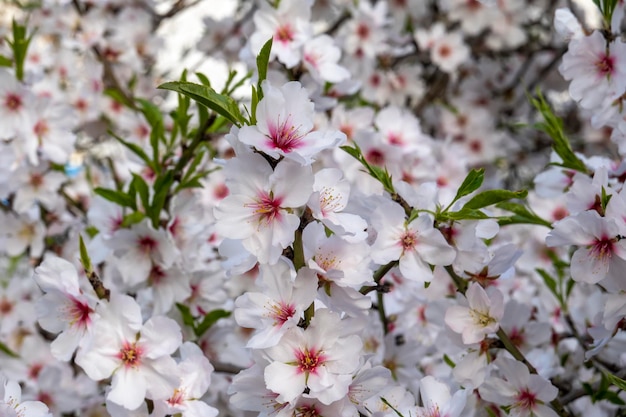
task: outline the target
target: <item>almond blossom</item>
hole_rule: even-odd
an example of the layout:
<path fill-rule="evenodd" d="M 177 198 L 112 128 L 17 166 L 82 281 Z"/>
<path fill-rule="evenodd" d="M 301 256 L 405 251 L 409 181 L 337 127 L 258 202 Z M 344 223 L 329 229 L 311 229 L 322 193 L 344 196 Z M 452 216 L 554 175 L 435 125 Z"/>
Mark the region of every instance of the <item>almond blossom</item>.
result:
<path fill-rule="evenodd" d="M 76 357 L 76 362 L 90 378 L 98 381 L 112 377 L 111 389 L 105 398 L 130 410 L 136 410 L 143 402 L 146 396 L 154 400 L 166 399 L 176 387 L 176 364 L 170 355 L 178 348 L 182 341 L 180 328 L 174 320 L 161 316 L 154 316 L 143 324 L 139 306 L 133 298 L 125 295 L 112 294 L 110 303 L 99 304 L 97 312 L 100 316 L 93 329 L 93 336 Z"/>
<path fill-rule="evenodd" d="M 568 51 L 564 56 L 559 69 L 564 78 L 571 81 L 569 88 L 570 94 L 574 100 L 578 101 L 583 108 L 592 109 L 601 104 L 607 99 L 613 99 L 622 94 L 626 88 L 626 44 L 619 40 L 608 43 L 600 31 L 594 31 L 591 35 L 574 39 L 570 43 Z"/>
<path fill-rule="evenodd" d="M 52 414 L 50 414 L 47 406 L 42 401 L 22 401 L 22 394 L 20 385 L 16 382 L 11 380 L 7 380 L 4 376 L 0 374 L 0 405 L 0 415 L 8 417 L 52 417 Z"/>
<path fill-rule="evenodd" d="M 313 110 L 314 106 L 310 100 L 307 92 L 299 82 L 288 82 L 278 89 L 265 81 L 262 86 L 264 97 L 258 104 L 257 111 L 257 124 L 253 126 L 243 126 L 238 133 L 238 138 L 241 142 L 254 147 L 272 157 L 277 159 L 281 156 L 295 161 L 303 165 L 311 164 L 315 155 L 321 151 L 341 145 L 346 139 L 345 134 L 339 131 L 328 130 L 324 131 L 314 130 Z"/>
<path fill-rule="evenodd" d="M 339 400 L 348 393 L 353 374 L 357 369 L 361 347 L 361 339 L 355 335 L 346 335 L 345 327 L 341 325 L 339 316 L 324 309 L 316 311 L 309 327 L 305 330 L 298 327 L 291 329 L 283 335 L 279 344 L 265 351 L 271 362 L 265 369 L 264 374 L 267 388 L 278 394 L 277 401 L 291 403 L 302 397 L 314 398 L 327 405 Z"/>
<path fill-rule="evenodd" d="M 556 223 L 554 228 L 546 239 L 546 244 L 552 247 L 566 245 L 576 245 L 580 247 L 572 255 L 570 271 L 572 278 L 577 281 L 593 284 L 603 281 L 613 288 L 626 289 L 622 274 L 626 267 L 626 245 L 621 234 L 621 229 L 613 218 L 602 217 L 595 211 L 586 211 L 574 216 L 568 217 Z"/>
<path fill-rule="evenodd" d="M 485 336 L 498 330 L 500 321 L 504 313 L 504 305 L 502 293 L 493 287 L 488 294 L 479 283 L 472 282 L 467 289 L 466 295 L 469 307 L 457 306 L 452 306 L 446 311 L 445 322 L 451 329 L 457 333 L 462 333 L 463 343 L 468 344 L 478 343 L 483 340 Z"/>
<path fill-rule="evenodd" d="M 449 265 L 454 261 L 456 254 L 454 250 L 446 241 L 440 231 L 433 226 L 433 222 L 430 216 L 426 214 L 421 214 L 414 220 L 408 223 L 403 209 L 397 204 L 390 202 L 385 202 L 378 208 L 372 221 L 378 233 L 372 248 L 372 259 L 382 265 L 394 260 L 399 260 L 399 268 L 405 278 L 421 282 L 428 282 L 432 280 L 433 274 L 429 265 Z"/>
<path fill-rule="evenodd" d="M 232 239 L 240 239 L 245 249 L 257 257 L 260 263 L 276 263 L 282 252 L 294 239 L 294 232 L 301 221 L 293 211 L 306 203 L 312 191 L 313 177 L 310 167 L 303 167 L 289 160 L 282 161 L 273 170 L 261 156 L 254 154 L 234 158 L 225 166 L 225 173 L 230 193 L 215 209 L 214 213 L 217 220 L 216 228 L 217 232 Z"/>
<path fill-rule="evenodd" d="M 502 377 L 491 376 L 479 389 L 480 396 L 484 399 L 499 405 L 510 407 L 509 415 L 516 417 L 558 417 L 557 413 L 551 408 L 547 404 L 557 396 L 559 390 L 546 379 L 536 374 L 530 374 L 527 367 L 521 362 L 504 357 L 498 357 L 495 362 Z"/>
<path fill-rule="evenodd" d="M 95 312 L 95 297 L 84 294 L 79 286 L 78 276 L 74 265 L 63 259 L 52 255 L 47 255 L 43 262 L 35 271 L 34 278 L 45 294 L 37 303 L 39 322 L 42 328 L 52 333 L 60 333 L 51 345 L 51 353 L 60 360 L 68 361 L 76 349 L 85 339 L 92 328 L 93 322 L 96 317 Z"/>
<path fill-rule="evenodd" d="M 271 347 L 279 343 L 282 337 L 288 330 L 297 326 L 303 312 L 314 301 L 318 282 L 314 271 L 306 268 L 298 271 L 297 275 L 290 265 L 285 261 L 280 261 L 273 267 L 261 266 L 261 279 L 260 292 L 249 291 L 236 299 L 235 304 L 235 318 L 240 326 L 253 329 L 258 329 L 248 342 L 247 347 L 258 349 Z"/>

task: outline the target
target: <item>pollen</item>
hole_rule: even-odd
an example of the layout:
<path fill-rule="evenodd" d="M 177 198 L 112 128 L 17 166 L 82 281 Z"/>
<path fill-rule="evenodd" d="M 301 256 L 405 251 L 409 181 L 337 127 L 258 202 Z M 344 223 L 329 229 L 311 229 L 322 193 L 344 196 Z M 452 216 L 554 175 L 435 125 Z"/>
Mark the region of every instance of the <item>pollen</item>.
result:
<path fill-rule="evenodd" d="M 143 353 L 143 349 L 135 343 L 131 343 L 125 342 L 123 346 L 118 355 L 118 357 L 124 364 L 128 368 L 137 368 L 141 363 L 141 358 Z"/>
<path fill-rule="evenodd" d="M 324 356 L 322 352 L 314 348 L 312 349 L 305 348 L 304 350 L 299 350 L 295 353 L 297 361 L 297 365 L 300 372 L 309 373 L 315 373 L 318 367 L 324 363 L 326 358 Z"/>

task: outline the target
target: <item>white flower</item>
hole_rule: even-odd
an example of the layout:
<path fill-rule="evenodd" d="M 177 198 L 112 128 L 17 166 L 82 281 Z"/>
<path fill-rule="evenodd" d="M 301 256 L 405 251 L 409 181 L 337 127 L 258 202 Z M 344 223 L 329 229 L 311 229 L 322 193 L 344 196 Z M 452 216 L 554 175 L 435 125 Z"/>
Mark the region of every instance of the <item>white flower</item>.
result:
<path fill-rule="evenodd" d="M 503 295 L 500 291 L 492 287 L 493 291 L 489 294 L 484 290 L 480 284 L 473 281 L 467 289 L 466 296 L 470 307 L 456 306 L 452 306 L 446 311 L 445 320 L 446 324 L 457 333 L 462 333 L 463 343 L 468 344 L 478 343 L 483 340 L 486 335 L 497 331 L 500 325 L 499 323 L 504 313 Z"/>
<path fill-rule="evenodd" d="M 313 157 L 322 150 L 338 146 L 345 142 L 346 138 L 344 133 L 336 130 L 314 131 L 314 105 L 309 98 L 307 91 L 303 88 L 299 82 L 289 82 L 277 89 L 266 81 L 262 86 L 264 97 L 258 104 L 256 115 L 257 124 L 253 126 L 243 126 L 238 133 L 238 139 L 245 144 L 252 146 L 276 159 L 282 156 L 295 161 L 303 165 L 310 165 L 313 161 Z"/>

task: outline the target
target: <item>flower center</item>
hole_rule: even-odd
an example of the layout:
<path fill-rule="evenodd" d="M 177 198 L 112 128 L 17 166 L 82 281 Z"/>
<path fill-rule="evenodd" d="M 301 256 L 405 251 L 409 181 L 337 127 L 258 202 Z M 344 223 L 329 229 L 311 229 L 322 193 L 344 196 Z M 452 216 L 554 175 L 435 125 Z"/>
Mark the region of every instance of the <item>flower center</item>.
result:
<path fill-rule="evenodd" d="M 145 253 L 150 253 L 157 248 L 158 244 L 156 240 L 149 236 L 143 236 L 138 239 L 137 244 L 140 250 Z"/>
<path fill-rule="evenodd" d="M 596 240 L 592 245 L 591 249 L 591 253 L 598 259 L 602 260 L 611 258 L 614 251 L 613 244 L 614 244 L 614 240 L 604 236 L 601 238 Z"/>
<path fill-rule="evenodd" d="M 536 394 L 531 392 L 527 389 L 523 389 L 518 395 L 516 399 L 515 407 L 518 407 L 526 410 L 530 410 L 534 409 L 536 402 Z"/>
<path fill-rule="evenodd" d="M 22 101 L 21 97 L 16 94 L 12 93 L 9 93 L 6 97 L 5 102 L 5 106 L 10 110 L 16 112 L 22 107 Z"/>
<path fill-rule="evenodd" d="M 277 40 L 283 43 L 288 43 L 294 40 L 294 34 L 292 29 L 290 25 L 289 24 L 285 24 L 278 27 L 274 35 Z"/>
<path fill-rule="evenodd" d="M 78 323 L 78 325 L 82 327 L 86 327 L 89 322 L 90 324 L 90 314 L 93 310 L 88 304 L 77 299 L 71 296 L 71 304 L 68 312 L 70 320 L 70 325 L 74 325 Z"/>
<path fill-rule="evenodd" d="M 140 365 L 141 358 L 143 351 L 140 346 L 136 346 L 136 343 L 132 343 L 124 342 L 124 344 L 118 355 L 118 357 L 124 364 L 127 368 L 130 367 L 135 368 Z"/>
<path fill-rule="evenodd" d="M 413 232 L 407 231 L 401 236 L 400 243 L 403 247 L 403 251 L 412 250 L 415 246 L 417 242 L 417 237 L 415 233 Z"/>
<path fill-rule="evenodd" d="M 281 210 L 280 206 L 282 199 L 274 197 L 272 193 L 268 194 L 263 193 L 258 197 L 256 202 L 247 204 L 244 206 L 254 209 L 254 212 L 258 219 L 260 225 L 263 224 L 267 226 L 280 218 Z"/>
<path fill-rule="evenodd" d="M 274 326 L 281 326 L 290 318 L 294 315 L 296 310 L 294 304 L 288 304 L 281 302 L 277 304 L 272 304 L 270 308 L 271 312 L 271 316 L 274 320 Z"/>
<path fill-rule="evenodd" d="M 296 351 L 297 366 L 298 366 L 300 372 L 309 373 L 315 373 L 318 366 L 323 364 L 326 359 L 320 350 L 312 349 L 305 348 L 304 350 L 300 350 Z"/>
<path fill-rule="evenodd" d="M 603 55 L 595 64 L 597 70 L 599 75 L 604 76 L 609 76 L 613 74 L 614 70 L 614 57 L 607 55 Z"/>
<path fill-rule="evenodd" d="M 275 149 L 279 149 L 284 152 L 288 153 L 297 148 L 300 147 L 301 143 L 302 135 L 300 135 L 296 127 L 290 123 L 290 117 L 289 115 L 283 123 L 278 122 L 278 126 L 270 125 L 268 126 L 269 130 L 269 137 L 268 146 L 269 146 Z"/>

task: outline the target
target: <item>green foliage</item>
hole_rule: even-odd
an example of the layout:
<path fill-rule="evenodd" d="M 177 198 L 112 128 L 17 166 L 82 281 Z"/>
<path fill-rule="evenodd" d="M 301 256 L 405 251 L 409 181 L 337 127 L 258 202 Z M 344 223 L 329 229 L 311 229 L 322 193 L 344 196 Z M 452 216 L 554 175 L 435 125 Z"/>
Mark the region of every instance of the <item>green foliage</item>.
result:
<path fill-rule="evenodd" d="M 465 209 L 469 209 L 473 210 L 482 208 L 513 199 L 522 199 L 527 197 L 527 190 L 513 191 L 497 189 L 495 190 L 487 190 L 480 193 L 470 199 L 463 207 Z"/>
<path fill-rule="evenodd" d="M 522 204 L 511 202 L 501 202 L 496 205 L 496 207 L 513 213 L 513 216 L 499 217 L 497 222 L 501 225 L 520 224 L 532 224 L 544 226 L 552 229 L 551 223 L 543 219 Z"/>
<path fill-rule="evenodd" d="M 10 348 L 5 345 L 4 343 L 0 342 L 0 352 L 2 352 L 10 357 L 15 358 L 20 358 L 20 357 L 17 353 L 13 352 Z"/>
<path fill-rule="evenodd" d="M 620 0 L 593 0 L 593 2 L 598 8 L 603 18 L 604 28 L 610 31 L 611 25 L 612 17 L 616 7 Z"/>
<path fill-rule="evenodd" d="M 13 53 L 13 63 L 15 66 L 15 75 L 18 80 L 23 81 L 24 75 L 24 65 L 29 45 L 33 35 L 27 36 L 27 29 L 25 25 L 22 25 L 13 20 L 12 25 L 12 39 L 5 38 Z M 2 57 L 3 66 L 11 66 L 6 64 L 8 63 L 8 58 Z"/>
<path fill-rule="evenodd" d="M 80 260 L 83 267 L 86 273 L 89 274 L 93 271 L 93 267 L 85 245 L 82 236 L 79 235 L 79 246 Z"/>
<path fill-rule="evenodd" d="M 386 168 L 387 167 L 383 168 L 369 164 L 363 155 L 361 150 L 357 144 L 353 142 L 353 146 L 341 146 L 341 149 L 349 154 L 363 165 L 368 173 L 382 184 L 385 190 L 391 194 L 395 194 L 395 190 L 392 182 L 392 178 Z"/>
<path fill-rule="evenodd" d="M 95 194 L 96 194 L 122 207 L 126 207 L 131 208 L 135 210 L 137 209 L 135 198 L 130 196 L 129 194 L 122 191 L 119 191 L 98 187 L 94 190 Z"/>
<path fill-rule="evenodd" d="M 12 67 L 13 65 L 13 61 L 9 58 L 6 57 L 2 55 L 0 55 L 0 66 L 5 67 Z"/>
<path fill-rule="evenodd" d="M 610 390 L 611 384 L 615 385 L 622 391 L 626 385 L 626 381 L 622 380 L 614 375 L 607 372 L 602 374 L 599 386 L 593 387 L 588 383 L 583 383 L 583 388 L 593 403 L 604 400 L 617 405 L 624 406 L 626 403 L 619 397 L 618 392 L 612 391 Z"/>
<path fill-rule="evenodd" d="M 478 189 L 482 184 L 484 180 L 484 168 L 474 169 L 467 174 L 467 175 L 449 206 L 450 207 L 457 201 L 461 198 L 465 196 L 470 194 Z"/>
<path fill-rule="evenodd" d="M 219 319 L 229 317 L 232 313 L 221 309 L 214 310 L 201 317 L 194 317 L 189 307 L 183 304 L 176 303 L 177 308 L 181 314 L 182 318 L 184 324 L 192 329 L 196 337 L 201 338 Z"/>
<path fill-rule="evenodd" d="M 241 113 L 236 102 L 233 98 L 218 93 L 209 86 L 180 81 L 176 82 L 170 82 L 162 84 L 157 88 L 174 91 L 189 97 L 198 103 L 212 110 L 218 114 L 226 118 L 239 127 L 246 121 Z"/>
<path fill-rule="evenodd" d="M 535 108 L 540 112 L 543 117 L 544 121 L 536 124 L 535 127 L 547 133 L 553 140 L 553 149 L 561 159 L 562 163 L 555 163 L 551 164 L 585 173 L 589 173 L 583 162 L 574 154 L 569 141 L 566 136 L 563 129 L 563 123 L 562 119 L 556 116 L 547 102 L 539 90 L 537 90 L 537 98 L 530 97 L 530 101 Z"/>

